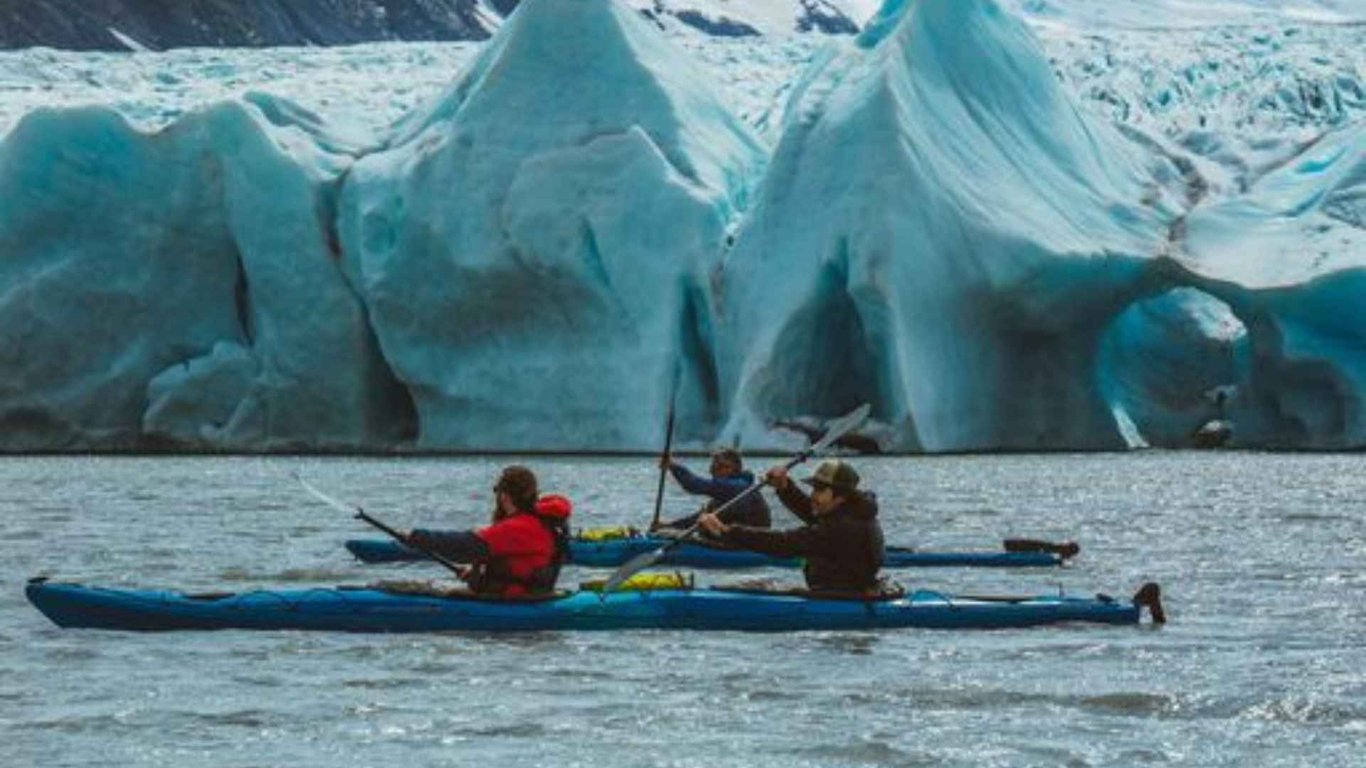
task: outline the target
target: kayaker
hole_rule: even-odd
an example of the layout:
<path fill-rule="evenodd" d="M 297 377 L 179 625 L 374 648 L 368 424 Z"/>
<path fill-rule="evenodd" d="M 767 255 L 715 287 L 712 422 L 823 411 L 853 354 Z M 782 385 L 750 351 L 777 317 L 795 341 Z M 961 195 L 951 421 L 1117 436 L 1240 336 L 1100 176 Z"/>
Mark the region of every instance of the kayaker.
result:
<path fill-rule="evenodd" d="M 698 476 L 666 454 L 661 458 L 660 465 L 667 468 L 678 483 L 688 494 L 709 496 L 708 500 L 699 512 L 661 525 L 656 531 L 671 529 L 681 531 L 692 527 L 701 515 L 719 507 L 755 484 L 754 474 L 743 469 L 743 459 L 738 451 L 726 447 L 712 452 L 709 469 L 710 479 Z M 732 523 L 759 528 L 767 528 L 772 524 L 769 506 L 760 493 L 754 493 L 726 512 L 726 520 Z"/>
<path fill-rule="evenodd" d="M 879 589 L 878 573 L 883 563 L 884 538 L 877 516 L 878 509 L 875 494 L 857 489 L 861 479 L 852 466 L 842 461 L 826 461 L 804 482 L 813 488 L 809 496 L 793 483 L 784 467 L 776 467 L 767 472 L 767 480 L 785 506 L 806 524 L 800 528 L 777 531 L 725 523 L 712 514 L 703 514 L 699 519 L 700 526 L 726 544 L 778 557 L 800 557 L 805 559 L 804 574 L 808 589 L 815 591 L 868 593 Z"/>
<path fill-rule="evenodd" d="M 415 529 L 404 536 L 408 542 L 457 562 L 474 563 L 463 577 L 475 593 L 511 597 L 552 593 L 568 550 L 568 521 L 573 507 L 567 498 L 557 495 L 540 495 L 536 475 L 527 467 L 514 465 L 504 469 L 494 487 L 495 503 L 491 525 L 472 531 L 441 531 Z"/>

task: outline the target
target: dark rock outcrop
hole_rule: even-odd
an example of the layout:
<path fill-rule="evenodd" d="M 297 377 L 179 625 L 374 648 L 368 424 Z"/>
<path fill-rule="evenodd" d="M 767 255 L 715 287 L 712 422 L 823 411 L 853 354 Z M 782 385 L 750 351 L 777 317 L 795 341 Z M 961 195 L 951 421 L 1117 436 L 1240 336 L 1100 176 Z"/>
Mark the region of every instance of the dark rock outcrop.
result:
<path fill-rule="evenodd" d="M 41 46 L 73 50 L 123 50 L 129 47 L 119 34 L 151 49 L 204 46 L 247 47 L 290 45 L 340 45 L 383 40 L 482 40 L 490 35 L 477 10 L 477 0 L 0 0 L 0 48 L 10 49 Z"/>
<path fill-rule="evenodd" d="M 798 31 L 805 32 L 817 31 L 827 34 L 856 34 L 860 31 L 858 25 L 841 11 L 824 0 L 799 0 L 803 12 L 797 22 Z"/>
<path fill-rule="evenodd" d="M 514 12 L 520 0 L 516 0 L 473 0 L 0 0 L 0 50 L 40 46 L 70 50 L 123 50 L 138 46 L 157 50 L 187 47 L 255 47 L 301 45 L 329 46 L 391 40 L 420 41 L 486 40 L 500 19 Z M 667 15 L 708 35 L 723 37 L 756 36 L 762 32 L 744 21 L 721 16 L 715 18 L 688 6 L 687 0 L 657 1 L 640 12 L 657 24 Z M 857 34 L 859 26 L 826 0 L 791 0 L 795 6 L 795 31 L 831 34 Z"/>

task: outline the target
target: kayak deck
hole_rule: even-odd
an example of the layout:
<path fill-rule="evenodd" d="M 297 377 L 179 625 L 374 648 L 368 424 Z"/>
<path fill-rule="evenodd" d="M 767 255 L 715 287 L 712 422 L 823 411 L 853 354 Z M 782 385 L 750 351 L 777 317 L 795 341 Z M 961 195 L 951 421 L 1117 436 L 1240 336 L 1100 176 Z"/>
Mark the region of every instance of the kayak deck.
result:
<path fill-rule="evenodd" d="M 600 593 L 580 591 L 544 599 L 507 601 L 391 592 L 371 587 L 265 590 L 225 594 L 196 595 L 164 590 L 112 589 L 34 579 L 25 588 L 30 603 L 61 627 L 147 631 L 244 629 L 367 632 L 496 632 L 670 629 L 772 632 L 811 630 L 860 630 L 885 628 L 1002 629 L 1068 622 L 1138 624 L 1142 607 L 1147 604 L 1156 620 L 1161 611 L 1156 585 L 1148 585 L 1130 602 L 1099 595 L 1089 598 L 1056 595 L 1014 598 L 956 596 L 925 590 L 889 599 L 831 599 L 730 590 L 719 588 Z"/>
<path fill-rule="evenodd" d="M 888 547 L 885 551 L 883 568 L 962 567 L 999 568 L 1056 567 L 1065 563 L 1065 558 L 1050 552 L 981 551 L 977 552 L 922 551 L 902 547 Z M 801 560 L 793 558 L 777 558 L 750 551 L 722 548 L 689 542 L 670 549 L 658 565 L 704 569 L 738 569 L 772 567 L 800 567 Z M 657 549 L 671 541 L 663 537 L 636 536 L 624 538 L 595 541 L 572 539 L 570 545 L 569 562 L 583 567 L 618 567 L 633 557 Z M 392 540 L 352 539 L 345 542 L 346 548 L 360 561 L 372 564 L 422 561 L 424 554 Z"/>

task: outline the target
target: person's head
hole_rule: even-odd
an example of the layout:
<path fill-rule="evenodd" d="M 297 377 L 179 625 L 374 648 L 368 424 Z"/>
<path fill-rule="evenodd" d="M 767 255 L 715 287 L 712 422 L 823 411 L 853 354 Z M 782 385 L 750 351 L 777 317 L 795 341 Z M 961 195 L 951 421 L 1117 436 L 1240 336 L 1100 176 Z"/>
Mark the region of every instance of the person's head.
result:
<path fill-rule="evenodd" d="M 856 496 L 860 479 L 858 473 L 847 462 L 832 460 L 822 463 L 812 475 L 802 481 L 812 487 L 810 498 L 813 510 L 818 516 L 829 513 Z"/>
<path fill-rule="evenodd" d="M 497 501 L 495 517 L 499 519 L 516 511 L 529 512 L 533 511 L 539 495 L 537 479 L 531 470 L 523 466 L 511 465 L 504 469 L 494 487 L 495 497 Z"/>
<path fill-rule="evenodd" d="M 711 456 L 710 473 L 713 477 L 728 477 L 737 474 L 743 470 L 743 462 L 739 452 L 730 448 L 723 448 L 712 452 Z"/>

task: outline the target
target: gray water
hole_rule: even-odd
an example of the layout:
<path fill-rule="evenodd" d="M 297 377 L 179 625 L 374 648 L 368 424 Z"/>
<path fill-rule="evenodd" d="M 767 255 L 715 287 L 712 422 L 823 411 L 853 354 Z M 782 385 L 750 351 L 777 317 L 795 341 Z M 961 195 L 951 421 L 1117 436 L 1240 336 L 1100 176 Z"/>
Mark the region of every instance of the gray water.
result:
<path fill-rule="evenodd" d="M 906 586 L 965 591 L 1129 593 L 1147 579 L 1163 584 L 1170 621 L 1165 627 L 1072 626 L 988 632 L 629 633 L 379 636 L 248 632 L 140 634 L 57 629 L 22 599 L 23 581 L 38 574 L 97 584 L 227 590 L 359 583 L 379 577 L 435 577 L 429 566 L 365 568 L 349 560 L 340 542 L 370 532 L 300 491 L 292 471 L 398 525 L 473 526 L 484 519 L 497 462 L 474 459 L 162 458 L 13 458 L 0 460 L 0 766 L 409 766 L 486 764 L 504 766 L 982 766 L 1061 765 L 1366 766 L 1366 456 L 1147 453 L 1115 455 L 860 459 L 866 485 L 879 491 L 889 542 L 933 548 L 986 548 L 1004 536 L 1076 537 L 1084 547 L 1075 567 L 1060 570 L 899 572 Z M 657 476 L 649 459 L 535 458 L 543 487 L 572 497 L 579 526 L 646 522 Z M 691 500 L 674 491 L 665 500 L 672 513 L 691 512 Z M 735 574 L 698 574 L 699 581 L 722 582 Z M 561 581 L 576 582 L 587 572 L 568 570 Z"/>

